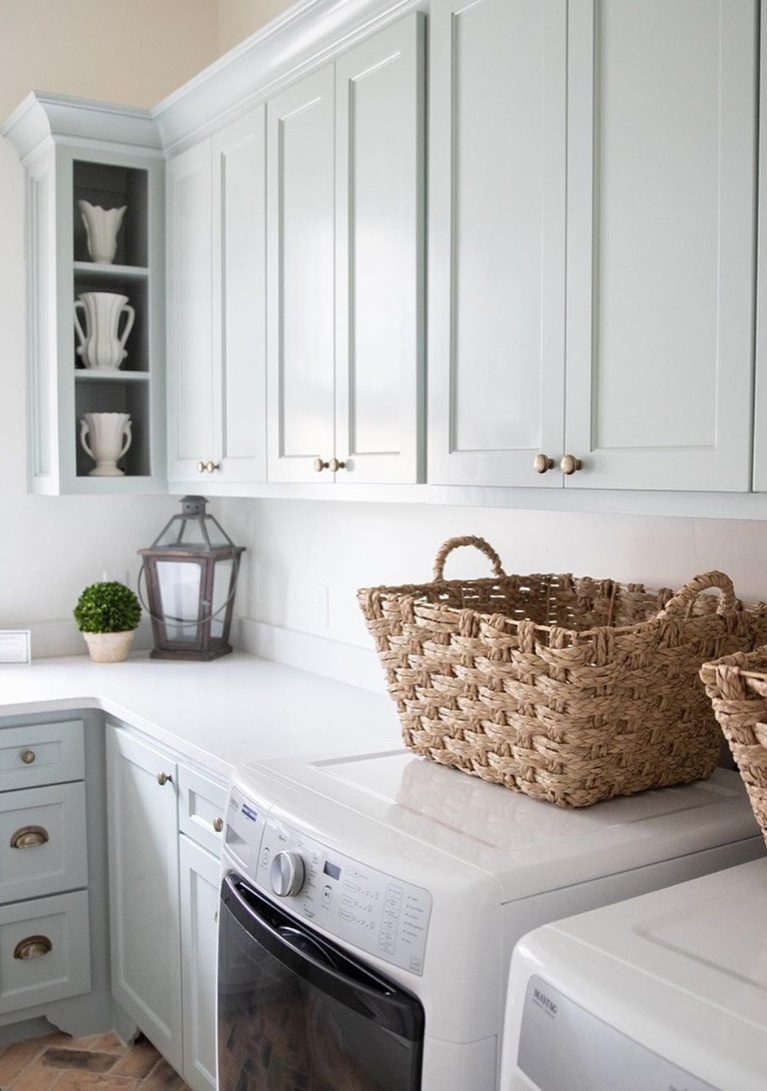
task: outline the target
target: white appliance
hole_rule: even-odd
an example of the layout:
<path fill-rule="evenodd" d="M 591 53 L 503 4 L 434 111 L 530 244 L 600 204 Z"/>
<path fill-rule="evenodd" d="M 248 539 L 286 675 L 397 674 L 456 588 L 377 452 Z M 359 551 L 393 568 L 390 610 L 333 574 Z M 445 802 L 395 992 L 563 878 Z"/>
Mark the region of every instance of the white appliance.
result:
<path fill-rule="evenodd" d="M 563 810 L 421 759 L 402 751 L 319 760 L 275 759 L 240 769 L 231 786 L 226 819 L 219 952 L 219 1091 L 263 1091 L 268 1086 L 324 1086 L 365 1091 L 489 1091 L 497 1087 L 500 1036 L 511 951 L 519 937 L 540 924 L 764 855 L 764 844 L 737 774 L 719 769 L 710 781 L 613 800 L 584 810 Z M 375 1027 L 375 1012 L 386 1007 L 382 1028 Z"/>
<path fill-rule="evenodd" d="M 510 975 L 501 1088 L 506 1091 L 702 1091 L 763 1091 L 767 1086 L 767 860 L 761 859 L 537 929 L 522 940 L 515 951 Z"/>

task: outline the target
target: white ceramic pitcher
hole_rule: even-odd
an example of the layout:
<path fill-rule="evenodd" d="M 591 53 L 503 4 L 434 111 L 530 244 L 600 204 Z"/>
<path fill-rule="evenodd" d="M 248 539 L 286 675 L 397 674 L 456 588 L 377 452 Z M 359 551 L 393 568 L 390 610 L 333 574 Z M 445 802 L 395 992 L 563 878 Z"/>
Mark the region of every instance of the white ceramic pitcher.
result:
<path fill-rule="evenodd" d="M 106 210 L 100 206 L 95 206 L 84 200 L 78 200 L 77 202 L 86 230 L 88 251 L 94 264 L 113 264 L 117 246 L 117 237 L 127 206 Z"/>
<path fill-rule="evenodd" d="M 89 472 L 89 476 L 124 476 L 124 472 L 115 464 L 130 448 L 132 441 L 132 423 L 129 413 L 85 413 L 80 422 L 80 442 L 86 453 L 96 462 L 96 466 Z"/>
<path fill-rule="evenodd" d="M 85 292 L 79 296 L 74 305 L 74 321 L 80 344 L 76 351 L 86 367 L 93 370 L 108 371 L 117 370 L 127 355 L 127 351 L 124 346 L 135 322 L 135 310 L 128 302 L 128 296 L 106 292 Z M 127 315 L 122 334 L 118 334 L 120 319 L 123 313 Z M 81 326 L 78 316 L 78 309 L 84 310 L 85 329 Z"/>

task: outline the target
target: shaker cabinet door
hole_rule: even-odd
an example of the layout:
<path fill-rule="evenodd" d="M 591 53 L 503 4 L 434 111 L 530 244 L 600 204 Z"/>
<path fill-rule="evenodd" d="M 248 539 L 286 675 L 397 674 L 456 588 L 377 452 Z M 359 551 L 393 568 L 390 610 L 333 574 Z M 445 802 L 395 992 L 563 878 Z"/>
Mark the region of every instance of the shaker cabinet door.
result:
<path fill-rule="evenodd" d="M 746 491 L 750 483 L 750 432 L 753 342 L 757 87 L 757 5 L 751 0 L 569 0 L 567 449 L 583 466 L 566 480 L 569 487 Z"/>
<path fill-rule="evenodd" d="M 266 400 L 265 106 L 261 105 L 212 136 L 213 197 L 213 351 L 215 382 L 213 394 L 214 424 L 213 472 L 210 481 L 233 482 L 265 481 L 266 475 Z"/>
<path fill-rule="evenodd" d="M 374 36 L 336 61 L 336 457 L 343 466 L 335 474 L 336 483 L 413 482 L 422 480 L 424 427 L 424 256 L 424 20 L 418 12 Z"/>
<path fill-rule="evenodd" d="M 429 219 L 429 481 L 436 484 L 561 486 L 560 472 L 536 473 L 533 466 L 538 453 L 558 461 L 562 452 L 564 402 L 566 73 L 567 3 L 560 0 L 434 0 L 431 17 Z"/>
<path fill-rule="evenodd" d="M 208 139 L 184 152 L 167 164 L 168 323 L 169 481 L 188 481 L 199 476 L 196 464 L 213 459 L 215 447 L 213 406 L 216 400 L 213 363 L 212 325 L 211 144 Z"/>
<path fill-rule="evenodd" d="M 320 477 L 312 468 L 316 458 L 327 464 L 334 454 L 334 95 L 334 69 L 332 65 L 316 71 L 267 103 L 268 399 L 268 476 L 271 481 L 305 481 Z"/>

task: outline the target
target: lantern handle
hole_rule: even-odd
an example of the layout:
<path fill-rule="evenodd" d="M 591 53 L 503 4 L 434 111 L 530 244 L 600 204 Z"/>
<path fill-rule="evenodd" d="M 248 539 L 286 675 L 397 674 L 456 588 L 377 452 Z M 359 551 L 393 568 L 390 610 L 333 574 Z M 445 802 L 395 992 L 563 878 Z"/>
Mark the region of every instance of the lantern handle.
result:
<path fill-rule="evenodd" d="M 137 581 L 137 593 L 141 604 L 148 615 L 154 620 L 160 623 L 170 622 L 179 626 L 189 628 L 210 622 L 226 609 L 233 600 L 236 592 L 236 584 L 222 605 L 215 611 L 204 617 L 193 620 L 178 618 L 171 615 L 155 615 L 147 604 L 142 593 L 142 579 L 145 569 L 145 562 L 142 562 Z"/>

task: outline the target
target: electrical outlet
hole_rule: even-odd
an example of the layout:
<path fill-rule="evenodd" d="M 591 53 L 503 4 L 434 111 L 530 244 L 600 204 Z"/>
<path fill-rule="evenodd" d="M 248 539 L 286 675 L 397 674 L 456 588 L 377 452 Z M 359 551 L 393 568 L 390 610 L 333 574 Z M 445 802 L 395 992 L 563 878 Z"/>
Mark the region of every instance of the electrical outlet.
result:
<path fill-rule="evenodd" d="M 318 628 L 325 629 L 329 628 L 329 587 L 324 584 L 318 583 L 314 585 L 314 622 Z"/>

